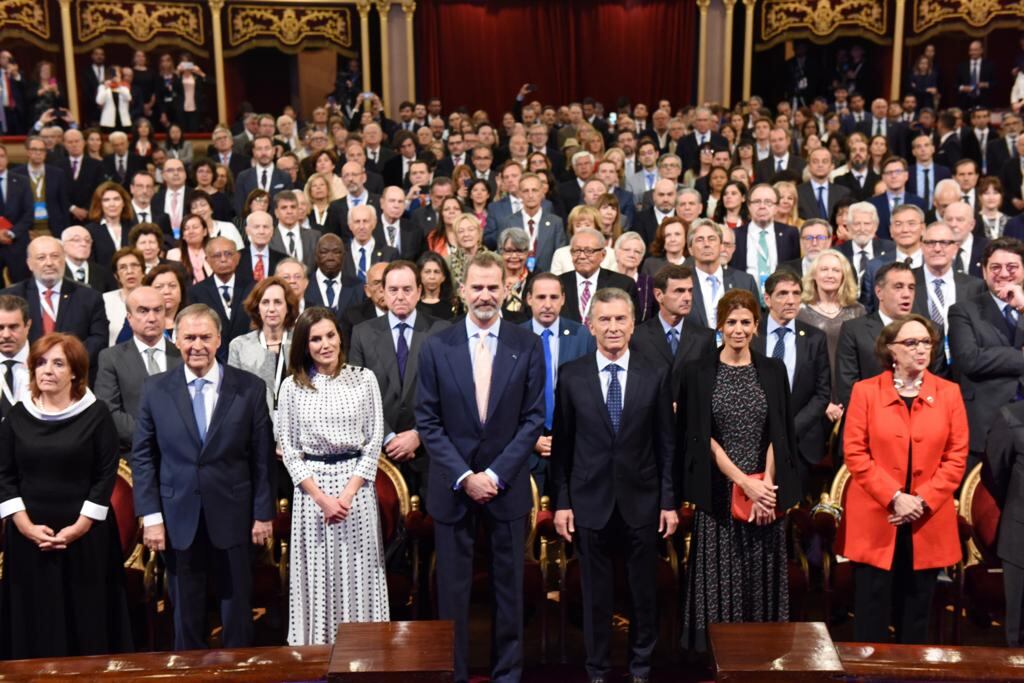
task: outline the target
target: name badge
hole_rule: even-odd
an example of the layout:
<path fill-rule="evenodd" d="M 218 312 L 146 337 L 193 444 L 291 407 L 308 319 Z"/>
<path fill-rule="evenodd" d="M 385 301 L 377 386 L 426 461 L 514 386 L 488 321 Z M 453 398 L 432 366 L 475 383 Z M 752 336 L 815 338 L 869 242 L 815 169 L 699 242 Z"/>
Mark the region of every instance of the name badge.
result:
<path fill-rule="evenodd" d="M 48 214 L 45 201 L 34 201 L 34 221 L 48 221 Z"/>
<path fill-rule="evenodd" d="M 529 272 L 534 272 L 536 265 L 536 257 L 530 255 L 526 262 L 526 267 Z"/>

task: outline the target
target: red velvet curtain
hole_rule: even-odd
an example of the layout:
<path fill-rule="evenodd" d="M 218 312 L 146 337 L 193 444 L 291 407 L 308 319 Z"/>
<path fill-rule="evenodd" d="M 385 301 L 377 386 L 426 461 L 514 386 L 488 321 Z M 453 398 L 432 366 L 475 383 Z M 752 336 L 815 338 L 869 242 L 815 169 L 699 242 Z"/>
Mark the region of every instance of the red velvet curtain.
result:
<path fill-rule="evenodd" d="M 613 111 L 620 95 L 655 106 L 659 98 L 669 98 L 675 107 L 691 100 L 697 35 L 695 3 L 691 0 L 552 0 L 528 2 L 520 0 L 418 0 L 416 16 L 417 93 L 422 100 L 440 95 L 446 112 L 463 104 L 471 110 L 485 108 L 495 124 L 510 106 L 522 83 L 531 82 L 539 87 L 534 97 L 545 103 L 560 104 L 590 96 L 604 103 L 606 111 Z"/>

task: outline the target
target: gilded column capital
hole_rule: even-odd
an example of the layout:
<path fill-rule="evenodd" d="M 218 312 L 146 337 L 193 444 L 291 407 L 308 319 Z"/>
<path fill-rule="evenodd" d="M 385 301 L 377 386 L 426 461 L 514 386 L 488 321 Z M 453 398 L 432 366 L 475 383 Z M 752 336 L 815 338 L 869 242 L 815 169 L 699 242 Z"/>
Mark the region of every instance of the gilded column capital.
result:
<path fill-rule="evenodd" d="M 752 11 L 756 5 L 757 0 L 743 0 L 743 3 L 748 11 Z"/>
<path fill-rule="evenodd" d="M 372 0 L 373 4 L 377 9 L 382 18 L 386 17 L 390 13 L 391 0 Z"/>
<path fill-rule="evenodd" d="M 373 3 L 372 0 L 357 0 L 355 4 L 357 11 L 361 18 L 368 18 L 371 8 Z"/>
<path fill-rule="evenodd" d="M 416 4 L 415 0 L 402 0 L 402 10 L 406 13 L 407 17 L 411 17 L 414 13 L 416 9 Z"/>
<path fill-rule="evenodd" d="M 712 0 L 696 0 L 696 3 L 701 13 L 705 13 L 708 11 L 711 1 Z"/>
<path fill-rule="evenodd" d="M 733 12 L 734 8 L 737 3 L 737 0 L 723 0 L 723 3 L 727 12 Z"/>
<path fill-rule="evenodd" d="M 208 0 L 212 14 L 219 14 L 223 8 L 225 4 L 225 0 Z"/>
<path fill-rule="evenodd" d="M 59 0 L 59 5 L 63 8 L 69 8 L 71 4 L 72 0 Z"/>

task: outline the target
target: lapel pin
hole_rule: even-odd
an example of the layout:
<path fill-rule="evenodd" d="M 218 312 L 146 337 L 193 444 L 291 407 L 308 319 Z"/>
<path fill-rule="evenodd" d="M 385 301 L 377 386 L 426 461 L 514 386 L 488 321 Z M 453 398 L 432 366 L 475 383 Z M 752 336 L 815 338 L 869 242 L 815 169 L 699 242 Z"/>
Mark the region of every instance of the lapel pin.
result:
<path fill-rule="evenodd" d="M 930 402 L 930 403 L 934 401 L 933 397 L 931 396 L 927 396 L 926 399 L 926 401 Z"/>
<path fill-rule="evenodd" d="M 803 330 L 800 330 L 798 333 L 800 337 L 805 336 L 805 331 Z"/>
<path fill-rule="evenodd" d="M 518 358 L 517 354 L 512 354 L 511 357 L 514 361 L 515 360 Z"/>
<path fill-rule="evenodd" d="M 563 329 L 562 332 L 563 336 L 568 336 L 569 334 L 569 330 L 567 329 Z"/>

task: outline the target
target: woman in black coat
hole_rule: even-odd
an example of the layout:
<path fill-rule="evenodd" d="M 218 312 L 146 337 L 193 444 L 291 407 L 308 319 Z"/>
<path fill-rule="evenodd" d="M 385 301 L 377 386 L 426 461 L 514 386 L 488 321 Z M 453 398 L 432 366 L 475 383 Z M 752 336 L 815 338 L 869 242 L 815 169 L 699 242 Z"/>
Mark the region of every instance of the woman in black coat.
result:
<path fill-rule="evenodd" d="M 697 507 L 691 546 L 684 618 L 683 647 L 706 650 L 709 624 L 727 622 L 767 622 L 788 620 L 788 568 L 786 547 L 785 510 L 799 502 L 801 495 L 796 463 L 797 452 L 786 369 L 782 361 L 756 353 L 749 347 L 758 328 L 760 308 L 756 298 L 746 290 L 731 290 L 720 299 L 716 314 L 724 344 L 716 357 L 707 357 L 687 365 L 678 406 L 677 461 L 681 459 L 684 498 Z M 739 517 L 736 501 L 746 505 Z"/>

